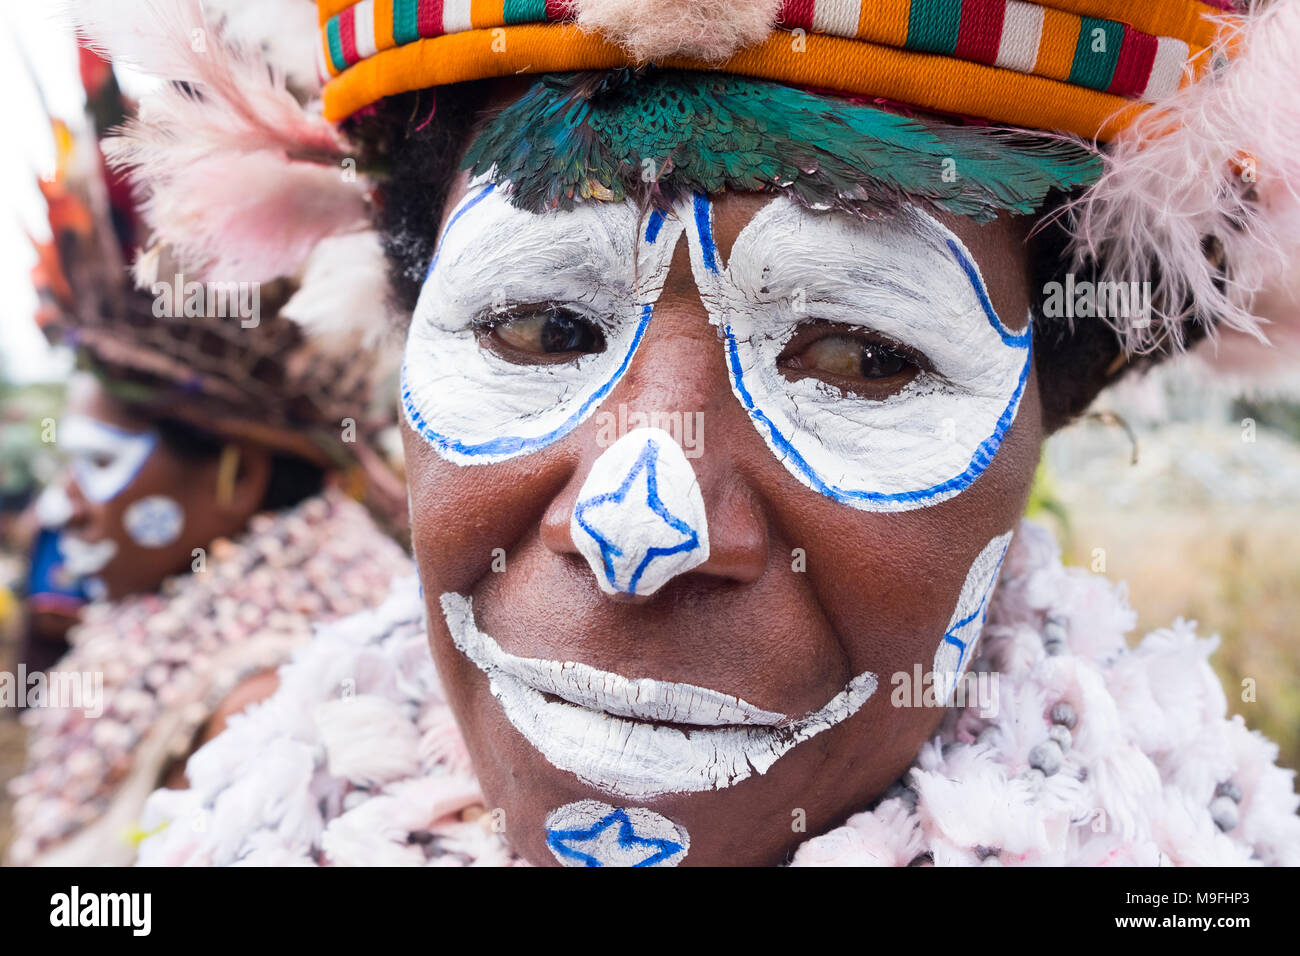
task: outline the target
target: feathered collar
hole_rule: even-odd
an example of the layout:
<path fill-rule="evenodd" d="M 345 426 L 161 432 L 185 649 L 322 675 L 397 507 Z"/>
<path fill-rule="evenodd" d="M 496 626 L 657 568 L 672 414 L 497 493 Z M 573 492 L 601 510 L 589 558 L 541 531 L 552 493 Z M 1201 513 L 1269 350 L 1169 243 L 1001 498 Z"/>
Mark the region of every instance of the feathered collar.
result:
<path fill-rule="evenodd" d="M 1122 588 L 1079 569 L 1063 568 L 1056 545 L 1045 531 L 1025 521 L 1010 550 L 974 667 L 998 678 L 998 712 L 986 718 L 976 706 L 950 708 L 939 734 L 921 751 L 896 788 L 839 827 L 806 841 L 793 856 L 794 865 L 1161 864 L 1300 863 L 1300 827 L 1291 773 L 1275 766 L 1277 747 L 1226 713 L 1225 694 L 1206 661 L 1216 642 L 1199 639 L 1186 621 L 1152 633 L 1130 650 L 1124 636 L 1136 624 Z M 141 861 L 152 864 L 501 865 L 519 862 L 495 831 L 428 652 L 422 602 L 413 578 L 399 584 L 382 608 L 329 626 L 281 672 L 281 691 L 191 758 L 188 791 L 160 791 L 151 798 L 143 826 L 162 830 L 142 844 Z"/>

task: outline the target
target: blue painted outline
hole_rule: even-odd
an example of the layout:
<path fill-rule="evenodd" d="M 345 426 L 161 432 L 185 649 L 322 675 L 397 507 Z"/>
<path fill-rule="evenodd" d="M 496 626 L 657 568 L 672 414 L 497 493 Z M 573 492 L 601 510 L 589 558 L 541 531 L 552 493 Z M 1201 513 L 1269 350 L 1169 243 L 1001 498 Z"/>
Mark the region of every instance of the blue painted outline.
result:
<path fill-rule="evenodd" d="M 705 195 L 697 193 L 694 197 L 693 208 L 696 227 L 701 244 L 701 255 L 705 268 L 715 274 L 719 273 L 716 246 L 712 231 L 711 212 L 711 204 Z"/>
<path fill-rule="evenodd" d="M 88 466 L 78 459 L 83 457 L 74 452 L 71 467 L 72 476 L 82 494 L 94 504 L 103 504 L 113 500 L 124 492 L 137 478 L 158 445 L 158 435 L 152 431 L 135 432 L 85 416 L 84 420 L 95 427 L 111 434 L 122 440 L 148 446 L 132 472 L 106 497 L 92 496 L 87 491 L 85 482 Z M 143 438 L 147 441 L 139 442 Z"/>
<path fill-rule="evenodd" d="M 947 239 L 947 245 L 965 273 L 976 294 L 990 324 L 998 333 L 1005 344 L 1013 348 L 1031 348 L 1031 326 L 1027 326 L 1023 333 L 1014 333 L 1004 325 L 993 307 L 976 266 L 972 263 L 960 244 L 952 239 Z"/>
<path fill-rule="evenodd" d="M 666 220 L 664 213 L 658 210 L 654 210 L 651 214 L 646 229 L 644 238 L 647 243 L 651 245 L 655 244 Z"/>
<path fill-rule="evenodd" d="M 994 432 L 977 447 L 965 469 L 955 477 L 925 489 L 909 492 L 887 493 L 843 489 L 823 481 L 812 467 L 757 405 L 745 385 L 736 340 L 730 324 L 723 327 L 727 345 L 728 368 L 735 388 L 752 420 L 762 425 L 785 459 L 795 466 L 814 489 L 838 502 L 851 505 L 855 502 L 891 503 L 919 502 L 949 492 L 960 492 L 975 482 L 990 465 L 1013 421 L 1026 385 L 1032 361 L 1032 328 L 1019 335 L 1011 334 L 998 318 L 979 280 L 978 273 L 958 245 L 949 240 L 949 246 L 971 283 L 991 324 L 1008 346 L 1027 351 L 1014 393 L 996 422 Z M 695 217 L 705 267 L 715 274 L 719 273 L 711 227 L 710 205 L 706 196 L 695 194 Z"/>
<path fill-rule="evenodd" d="M 583 842 L 594 839 L 617 822 L 619 826 L 618 845 L 626 850 L 640 845 L 657 850 L 655 854 L 633 865 L 635 867 L 649 867 L 668 859 L 683 849 L 681 844 L 670 840 L 645 838 L 637 834 L 631 820 L 623 809 L 616 809 L 588 828 L 572 830 L 547 830 L 547 845 L 558 855 L 583 862 L 586 867 L 605 867 L 603 863 L 591 855 L 572 848 L 561 841 L 570 840 Z"/>
<path fill-rule="evenodd" d="M 401 395 L 403 408 L 410 423 L 417 433 L 444 453 L 449 451 L 469 457 L 488 455 L 512 457 L 538 450 L 566 435 L 582 421 L 594 405 L 602 401 L 624 374 L 643 337 L 653 312 L 653 306 L 648 304 L 642 307 L 642 316 L 628 352 L 612 376 L 601 386 L 562 424 L 547 434 L 534 438 L 511 436 L 492 439 L 476 444 L 467 444 L 434 431 L 425 421 L 415 406 L 408 381 L 407 364 L 404 359 L 401 374 Z"/>
<path fill-rule="evenodd" d="M 449 233 L 463 215 L 489 195 L 496 188 L 496 183 L 489 183 L 476 195 L 471 199 L 465 201 L 456 209 L 439 238 L 434 256 L 426 273 L 426 283 L 431 275 L 439 259 L 443 245 Z"/>
<path fill-rule="evenodd" d="M 651 561 L 658 557 L 691 551 L 699 546 L 699 534 L 688 523 L 671 514 L 657 494 L 657 467 L 659 443 L 649 438 L 645 447 L 617 490 L 597 495 L 578 503 L 575 508 L 575 519 L 579 525 L 600 547 L 607 580 L 612 588 L 623 593 L 636 594 L 639 581 Z M 585 519 L 586 512 L 597 505 L 623 502 L 636 478 L 643 468 L 647 471 L 647 507 L 673 529 L 687 536 L 687 540 L 671 548 L 649 548 L 631 577 L 626 591 L 618 586 L 611 556 L 623 556 L 622 550 L 601 536 Z"/>
<path fill-rule="evenodd" d="M 940 643 L 950 643 L 959 648 L 959 658 L 955 673 L 961 674 L 969 644 L 957 638 L 955 633 L 972 622 L 975 618 L 984 616 L 988 602 L 998 582 L 1005 557 L 1010 545 L 1009 541 L 1004 547 L 996 565 L 990 583 L 986 588 L 980 603 L 974 612 L 955 624 L 946 631 Z M 979 630 L 982 632 L 982 622 Z"/>
<path fill-rule="evenodd" d="M 625 373 L 643 337 L 653 313 L 653 302 L 642 306 L 641 318 L 627 355 L 611 377 L 590 396 L 574 414 L 558 427 L 545 435 L 530 439 L 519 436 L 502 437 L 475 444 L 466 444 L 432 429 L 415 406 L 409 385 L 407 362 L 403 361 L 400 379 L 402 405 L 408 421 L 420 436 L 444 453 L 454 453 L 468 457 L 485 456 L 504 456 L 508 458 L 533 452 L 565 436 L 583 420 L 593 406 L 604 399 Z M 473 198 L 463 202 L 452 215 L 439 240 L 438 249 L 426 275 L 426 283 L 437 263 L 443 243 L 452 228 L 462 215 L 489 195 L 495 189 L 496 183 L 489 183 Z M 667 217 L 656 209 L 651 215 L 646 230 L 645 241 L 652 246 L 657 240 Z"/>

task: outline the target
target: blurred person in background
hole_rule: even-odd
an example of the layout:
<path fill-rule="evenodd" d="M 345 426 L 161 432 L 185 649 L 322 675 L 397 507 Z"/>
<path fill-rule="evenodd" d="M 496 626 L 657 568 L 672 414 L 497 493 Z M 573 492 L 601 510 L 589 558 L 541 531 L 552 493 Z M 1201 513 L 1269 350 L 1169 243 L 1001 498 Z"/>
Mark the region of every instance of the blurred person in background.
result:
<path fill-rule="evenodd" d="M 105 175 L 96 135 L 123 121 L 123 108 L 109 64 L 83 49 L 80 63 L 96 128 L 82 137 L 55 121 L 59 169 L 44 183 L 53 236 L 37 267 L 41 327 L 51 339 L 76 349 L 80 362 L 53 440 L 67 468 L 56 494 L 67 496 L 55 546 L 64 576 L 80 582 L 91 600 L 68 636 L 70 649 L 50 671 L 90 678 L 98 699 L 70 707 L 54 700 L 26 711 L 28 768 L 9 785 L 15 800 L 11 862 L 22 864 L 122 864 L 134 858 L 141 802 L 157 785 L 184 786 L 187 756 L 236 714 L 271 691 L 276 667 L 309 637 L 312 622 L 346 615 L 376 604 L 406 565 L 402 549 L 341 486 L 381 491 L 392 482 L 368 446 L 383 415 L 371 398 L 377 359 L 352 336 L 307 338 L 285 314 L 296 295 L 312 295 L 303 283 L 287 278 L 244 292 L 255 308 L 236 314 L 213 309 L 208 287 L 179 275 L 162 246 L 146 250 L 158 274 L 134 289 L 126 266 L 135 251 L 135 212 L 123 180 Z"/>

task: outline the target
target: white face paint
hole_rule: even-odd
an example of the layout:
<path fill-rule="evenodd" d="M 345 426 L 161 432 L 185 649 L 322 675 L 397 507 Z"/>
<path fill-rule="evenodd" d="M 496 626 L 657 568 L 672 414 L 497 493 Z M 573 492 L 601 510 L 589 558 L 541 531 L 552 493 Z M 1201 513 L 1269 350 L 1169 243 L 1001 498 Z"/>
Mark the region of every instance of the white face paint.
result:
<path fill-rule="evenodd" d="M 657 428 L 638 428 L 622 437 L 596 460 L 578 495 L 570 524 L 571 536 L 595 573 L 599 585 L 606 593 L 653 594 L 669 580 L 705 562 L 710 552 L 705 507 L 696 475 L 683 452 L 668 432 Z"/>
<path fill-rule="evenodd" d="M 130 485 L 157 445 L 157 436 L 152 432 L 129 432 L 85 416 L 71 415 L 62 421 L 59 431 L 59 446 L 69 458 L 72 475 L 85 498 L 93 503 L 101 504 L 113 499 Z"/>
<path fill-rule="evenodd" d="M 642 226 L 640 213 L 630 204 L 588 203 L 568 213 L 535 215 L 516 209 L 489 185 L 472 191 L 451 216 L 413 316 L 404 357 L 402 402 L 408 424 L 448 460 L 460 464 L 488 464 L 536 451 L 565 436 L 587 418 L 622 377 L 645 331 L 665 279 L 672 253 L 683 228 L 681 223 L 655 214 Z M 552 306 L 572 311 L 602 331 L 605 349 L 564 363 L 515 364 L 479 343 L 489 324 L 530 306 Z"/>
<path fill-rule="evenodd" d="M 571 867 L 676 867 L 687 854 L 690 844 L 688 832 L 664 816 L 644 808 L 617 808 L 598 801 L 588 800 L 565 805 L 553 811 L 546 819 L 547 845 L 560 864 Z"/>
<path fill-rule="evenodd" d="M 457 648 L 489 677 L 491 691 L 514 727 L 551 763 L 598 790 L 624 797 L 644 799 L 667 793 L 699 792 L 726 788 L 768 770 L 792 748 L 853 716 L 875 692 L 878 678 L 868 671 L 858 676 L 816 713 L 796 717 L 765 711 L 729 694 L 692 685 L 644 678 L 631 679 L 576 663 L 520 658 L 505 652 L 492 638 L 477 629 L 470 597 L 448 592 L 440 600 L 450 634 Z M 663 724 L 690 724 L 690 732 Z"/>
<path fill-rule="evenodd" d="M 725 266 L 713 241 L 710 202 L 701 196 L 695 200 L 688 233 L 697 285 L 712 322 L 723 330 L 733 390 L 771 450 L 800 482 L 840 502 L 867 511 L 902 511 L 938 503 L 966 489 L 988 468 L 1016 414 L 1030 370 L 1030 333 L 1012 334 L 995 315 L 973 259 L 955 235 L 919 209 L 908 207 L 891 219 L 869 222 L 811 212 L 780 196 L 759 211 L 738 235 Z M 880 335 L 925 357 L 930 366 L 889 399 L 873 400 L 846 394 L 813 377 L 788 380 L 776 361 L 801 324 L 813 318 Z"/>
<path fill-rule="evenodd" d="M 45 487 L 36 500 L 33 507 L 36 518 L 43 529 L 59 529 L 72 517 L 73 507 L 62 484 L 53 484 Z"/>
<path fill-rule="evenodd" d="M 490 186 L 471 192 L 453 214 L 417 306 L 407 346 L 402 398 L 408 422 L 446 458 L 462 464 L 494 462 L 535 451 L 564 436 L 589 416 L 617 383 L 632 360 L 663 286 L 674 247 L 685 229 L 697 284 L 712 321 L 721 328 L 733 390 L 772 452 L 799 481 L 835 500 L 868 511 L 903 511 L 938 503 L 968 488 L 991 463 L 1016 416 L 1031 366 L 1031 333 L 1011 333 L 994 312 L 974 258 L 954 234 L 920 209 L 908 206 L 893 218 L 872 222 L 810 212 L 782 195 L 763 207 L 740 233 L 725 264 L 712 236 L 712 204 L 704 197 L 680 204 L 672 217 L 654 216 L 644 228 L 633 204 L 589 203 L 567 213 L 529 214 L 515 209 Z M 776 360 L 801 324 L 813 319 L 880 336 L 924 357 L 926 368 L 897 393 L 881 401 L 846 394 L 811 375 L 790 381 Z M 560 306 L 584 317 L 605 334 L 605 351 L 561 363 L 516 364 L 481 346 L 478 339 L 492 315 L 539 303 Z"/>
<path fill-rule="evenodd" d="M 974 655 L 974 649 L 984 625 L 990 598 L 995 588 L 1003 560 L 1014 532 L 1008 532 L 991 540 L 977 557 L 968 573 L 949 623 L 936 651 L 932 668 L 936 689 L 945 688 L 942 695 L 946 704 L 950 700 L 961 677 Z"/>
<path fill-rule="evenodd" d="M 118 550 L 118 544 L 109 538 L 90 543 L 65 533 L 59 537 L 59 551 L 63 559 L 63 569 L 69 575 L 78 578 L 96 574 L 108 565 L 116 555 Z"/>
<path fill-rule="evenodd" d="M 184 513 L 178 502 L 168 496 L 154 495 L 135 501 L 123 513 L 123 523 L 127 532 L 136 543 L 147 548 L 161 548 L 172 544 L 179 538 L 184 525 Z"/>

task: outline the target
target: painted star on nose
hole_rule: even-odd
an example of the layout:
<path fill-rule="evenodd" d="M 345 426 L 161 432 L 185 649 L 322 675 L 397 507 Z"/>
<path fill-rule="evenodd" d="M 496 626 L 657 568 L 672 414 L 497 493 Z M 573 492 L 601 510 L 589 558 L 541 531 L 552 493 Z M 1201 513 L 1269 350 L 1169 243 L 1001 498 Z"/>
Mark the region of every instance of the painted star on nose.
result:
<path fill-rule="evenodd" d="M 547 845 L 563 864 L 591 867 L 650 867 L 675 864 L 686 847 L 671 839 L 641 836 L 626 811 L 615 809 L 589 827 L 569 829 L 547 829 Z"/>
<path fill-rule="evenodd" d="M 651 595 L 671 579 L 703 563 L 708 557 L 708 536 L 703 501 L 696 476 L 679 445 L 662 429 L 635 429 L 613 445 L 598 459 L 580 492 L 571 523 L 571 534 L 592 568 L 602 589 L 608 593 Z"/>

